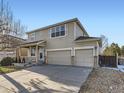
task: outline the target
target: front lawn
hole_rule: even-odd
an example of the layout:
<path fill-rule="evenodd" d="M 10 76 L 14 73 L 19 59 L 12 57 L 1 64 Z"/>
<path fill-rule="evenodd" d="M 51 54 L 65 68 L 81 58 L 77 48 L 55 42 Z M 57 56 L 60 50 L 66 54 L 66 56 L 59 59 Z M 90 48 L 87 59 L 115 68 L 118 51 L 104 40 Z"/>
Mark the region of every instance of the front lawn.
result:
<path fill-rule="evenodd" d="M 104 68 L 96 68 L 98 69 L 93 69 L 93 70 L 89 76 L 87 80 L 82 86 L 79 93 L 124 93 L 124 72 L 122 72 L 110 69 Z"/>
<path fill-rule="evenodd" d="M 13 72 L 17 70 L 19 70 L 19 69 L 13 66 L 0 66 L 0 74 Z"/>

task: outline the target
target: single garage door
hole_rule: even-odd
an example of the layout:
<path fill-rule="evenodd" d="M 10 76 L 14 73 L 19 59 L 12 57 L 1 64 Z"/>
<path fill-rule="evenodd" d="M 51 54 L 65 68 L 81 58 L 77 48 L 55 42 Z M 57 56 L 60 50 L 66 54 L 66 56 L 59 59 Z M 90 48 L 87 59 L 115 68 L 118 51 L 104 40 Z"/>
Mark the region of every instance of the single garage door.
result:
<path fill-rule="evenodd" d="M 63 65 L 71 65 L 71 51 L 69 50 L 61 50 L 57 51 L 49 51 L 47 52 L 48 60 L 48 64 L 52 64 Z"/>
<path fill-rule="evenodd" d="M 93 49 L 78 49 L 80 50 L 76 50 L 75 53 L 75 65 L 78 66 L 84 66 L 93 67 L 94 66 L 94 62 Z"/>

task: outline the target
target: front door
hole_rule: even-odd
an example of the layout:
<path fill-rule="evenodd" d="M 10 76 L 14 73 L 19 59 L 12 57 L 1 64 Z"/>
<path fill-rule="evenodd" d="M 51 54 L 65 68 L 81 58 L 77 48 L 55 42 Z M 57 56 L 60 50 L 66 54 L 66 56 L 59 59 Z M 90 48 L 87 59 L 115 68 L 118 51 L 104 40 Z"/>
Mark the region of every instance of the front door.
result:
<path fill-rule="evenodd" d="M 44 63 L 44 52 L 45 52 L 43 48 L 39 48 L 39 62 Z"/>

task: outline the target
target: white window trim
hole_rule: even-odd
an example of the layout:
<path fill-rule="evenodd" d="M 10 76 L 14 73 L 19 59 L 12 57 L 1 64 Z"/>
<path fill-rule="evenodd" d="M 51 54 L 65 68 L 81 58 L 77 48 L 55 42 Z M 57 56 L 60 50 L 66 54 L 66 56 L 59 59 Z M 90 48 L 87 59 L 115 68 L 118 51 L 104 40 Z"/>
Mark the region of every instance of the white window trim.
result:
<path fill-rule="evenodd" d="M 34 41 L 36 40 L 36 33 L 34 32 L 30 34 L 29 33 L 29 37 L 31 41 Z M 33 34 L 33 35 L 32 36 L 32 34 Z M 32 39 L 33 37 L 33 40 Z"/>
<path fill-rule="evenodd" d="M 63 36 L 51 37 L 51 34 L 52 30 L 51 32 L 52 28 L 49 29 L 50 33 L 50 39 L 62 38 L 66 36 L 67 36 L 67 26 L 68 25 L 64 24 L 65 28 L 65 35 Z M 61 26 L 61 25 L 60 24 L 60 26 Z M 55 26 L 55 28 L 56 28 L 56 27 Z"/>

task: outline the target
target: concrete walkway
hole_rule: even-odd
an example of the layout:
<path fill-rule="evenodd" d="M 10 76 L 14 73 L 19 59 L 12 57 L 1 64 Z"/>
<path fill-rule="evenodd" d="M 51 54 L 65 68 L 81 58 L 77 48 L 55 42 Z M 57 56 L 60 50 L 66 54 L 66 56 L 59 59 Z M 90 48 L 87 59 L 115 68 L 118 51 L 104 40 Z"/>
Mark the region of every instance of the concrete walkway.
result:
<path fill-rule="evenodd" d="M 0 93 L 78 93 L 79 90 L 83 82 L 84 82 L 91 71 L 92 70 L 91 68 L 81 67 L 62 66 L 61 66 L 46 65 L 44 66 L 36 66 L 32 67 L 19 71 L 17 71 L 12 73 L 1 75 L 0 76 Z"/>

